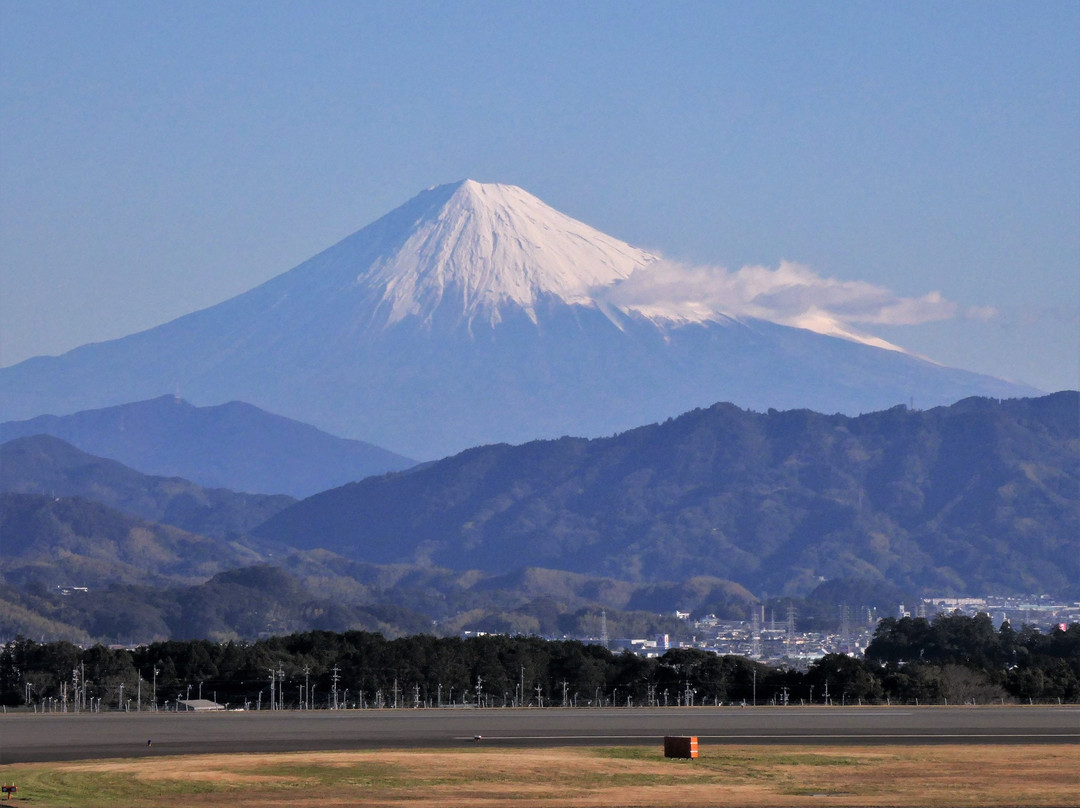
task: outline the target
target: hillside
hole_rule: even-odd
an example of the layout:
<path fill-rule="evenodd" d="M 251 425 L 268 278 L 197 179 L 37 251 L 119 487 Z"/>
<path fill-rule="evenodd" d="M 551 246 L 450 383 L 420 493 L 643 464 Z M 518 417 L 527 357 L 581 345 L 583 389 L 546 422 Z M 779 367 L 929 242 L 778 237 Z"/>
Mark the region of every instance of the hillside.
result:
<path fill-rule="evenodd" d="M 53 435 L 93 455 L 116 460 L 145 474 L 180 477 L 206 487 L 267 494 L 285 494 L 301 497 L 372 475 L 409 468 L 414 461 L 362 441 L 339 438 L 300 422 L 285 418 L 238 401 L 211 407 L 197 407 L 175 396 L 166 396 L 63 416 L 43 415 L 24 421 L 0 423 L 0 438 L 4 441 L 39 434 Z"/>
<path fill-rule="evenodd" d="M 951 406 L 916 412 L 902 406 L 853 418 L 803 410 L 757 414 L 724 403 L 603 440 L 566 439 L 476 448 L 409 473 L 370 479 L 318 494 L 279 513 L 255 531 L 256 535 L 303 548 L 321 547 L 370 563 L 429 563 L 450 568 L 507 572 L 529 565 L 632 580 L 680 580 L 703 574 L 735 581 L 756 592 L 803 594 L 829 578 L 874 578 L 913 592 L 959 593 L 1041 591 L 1080 596 L 1080 393 L 1065 392 L 1034 399 L 968 399 Z"/>
<path fill-rule="evenodd" d="M 176 638 L 236 639 L 314 629 L 378 631 L 390 636 L 421 632 L 453 635 L 465 630 L 576 636 L 599 633 L 599 611 L 607 609 L 610 630 L 636 636 L 676 632 L 681 626 L 671 615 L 675 608 L 693 608 L 744 617 L 752 596 L 728 582 L 704 579 L 644 586 L 550 570 L 523 570 L 510 577 L 406 565 L 384 566 L 359 563 L 322 550 L 302 552 L 240 540 L 213 539 L 141 520 L 86 499 L 0 493 L 0 642 L 21 635 L 76 641 L 133 644 Z"/>
<path fill-rule="evenodd" d="M 728 582 L 700 578 L 685 584 L 637 585 L 546 570 L 528 570 L 505 580 L 475 572 L 458 573 L 444 569 L 365 565 L 322 552 L 288 555 L 275 566 L 264 564 L 227 570 L 197 584 L 174 580 L 154 586 L 130 582 L 120 564 L 113 567 L 118 578 L 127 579 L 82 590 L 58 590 L 42 582 L 51 572 L 58 574 L 66 566 L 41 563 L 26 586 L 8 586 L 0 590 L 0 640 L 22 635 L 88 642 L 137 644 L 173 638 L 251 639 L 270 634 L 310 630 L 368 630 L 391 636 L 421 633 L 452 637 L 466 630 L 551 636 L 600 636 L 602 611 L 612 636 L 682 635 L 686 626 L 672 615 L 676 608 L 745 618 L 752 597 Z"/>
<path fill-rule="evenodd" d="M 0 558 L 3 580 L 9 584 L 50 588 L 75 586 L 102 587 L 115 583 L 155 585 L 199 582 L 220 571 L 265 560 L 265 554 L 239 542 L 207 538 L 172 527 L 151 523 L 84 499 L 7 493 L 0 495 Z"/>
<path fill-rule="evenodd" d="M 221 489 L 205 489 L 181 478 L 144 475 L 118 462 L 90 455 L 57 438 L 47 435 L 36 435 L 0 443 L 0 492 L 47 495 L 53 497 L 81 497 L 144 519 L 212 537 L 223 537 L 247 532 L 296 500 L 286 495 L 247 494 Z"/>

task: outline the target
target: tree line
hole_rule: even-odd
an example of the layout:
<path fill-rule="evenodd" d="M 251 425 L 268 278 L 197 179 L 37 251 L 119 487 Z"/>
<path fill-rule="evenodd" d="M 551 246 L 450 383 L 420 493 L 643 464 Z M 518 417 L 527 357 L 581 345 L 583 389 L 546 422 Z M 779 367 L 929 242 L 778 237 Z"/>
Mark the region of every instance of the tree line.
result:
<path fill-rule="evenodd" d="M 722 656 L 692 648 L 677 648 L 651 658 L 611 651 L 600 645 L 501 634 L 452 639 L 418 635 L 389 640 L 377 633 L 312 631 L 250 642 L 168 641 L 132 649 L 95 646 L 84 649 L 67 642 L 38 643 L 20 636 L 0 649 L 0 704 L 48 711 L 176 709 L 178 701 L 200 698 L 249 709 L 564 706 L 681 706 L 730 704 L 983 703 L 1080 700 L 1080 623 L 1045 633 L 1027 625 L 1016 631 L 1006 622 L 996 631 L 988 615 L 969 617 L 956 613 L 929 620 L 922 618 L 882 619 L 863 658 L 830 653 L 801 670 L 788 666 L 773 667 L 738 656 Z"/>

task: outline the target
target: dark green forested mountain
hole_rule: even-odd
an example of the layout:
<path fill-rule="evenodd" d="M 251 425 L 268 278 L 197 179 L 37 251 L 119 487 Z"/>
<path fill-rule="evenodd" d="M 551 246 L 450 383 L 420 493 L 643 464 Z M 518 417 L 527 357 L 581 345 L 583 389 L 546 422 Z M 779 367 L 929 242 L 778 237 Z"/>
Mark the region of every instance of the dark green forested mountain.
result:
<path fill-rule="evenodd" d="M 554 635 L 598 634 L 600 610 L 607 609 L 610 630 L 636 636 L 675 632 L 682 626 L 673 618 L 656 614 L 682 608 L 744 617 L 753 596 L 731 583 L 707 578 L 642 585 L 551 570 L 527 569 L 505 576 L 421 566 L 365 564 L 322 550 L 300 551 L 239 537 L 211 538 L 138 518 L 87 498 L 4 493 L 0 499 L 0 639 L 20 635 L 68 640 L 134 643 L 177 637 L 245 638 L 317 628 L 379 631 L 390 636 L 425 631 L 451 635 L 466 629 Z M 273 498 L 203 490 L 177 478 L 156 478 L 138 474 L 114 462 L 90 457 L 55 439 L 41 436 L 7 443 L 3 473 L 10 484 L 14 479 L 46 481 L 150 513 L 192 512 L 203 522 L 220 523 L 221 514 L 242 517 L 245 503 L 257 510 Z"/>
<path fill-rule="evenodd" d="M 319 550 L 300 552 L 241 539 L 214 539 L 142 520 L 87 499 L 0 493 L 0 639 L 23 635 L 80 641 L 135 643 L 179 637 L 233 639 L 317 628 L 379 631 L 390 636 L 426 631 L 450 635 L 466 630 L 557 635 L 598 634 L 600 610 L 607 609 L 610 629 L 637 636 L 674 632 L 682 626 L 674 618 L 657 615 L 679 607 L 744 616 L 753 596 L 728 582 L 699 578 L 687 582 L 640 585 L 549 570 L 524 570 L 503 578 L 470 570 L 464 573 L 431 567 L 370 565 Z"/>
<path fill-rule="evenodd" d="M 148 476 L 115 461 L 90 455 L 56 437 L 42 434 L 8 441 L 0 446 L 0 492 L 47 495 L 53 497 L 82 497 L 148 520 L 215 537 L 245 533 L 296 500 L 286 495 L 247 494 L 223 489 L 206 489 L 181 478 Z"/>
<path fill-rule="evenodd" d="M 529 565 L 632 580 L 684 580 L 694 575 L 712 575 L 773 593 L 803 594 L 831 578 L 877 579 L 915 592 L 1080 592 L 1080 393 L 1065 392 L 1034 399 L 967 399 L 951 406 L 916 412 L 902 406 L 853 418 L 801 410 L 757 414 L 724 403 L 603 440 L 566 439 L 480 447 L 408 473 L 373 478 L 315 495 L 279 513 L 256 531 L 258 536 L 303 548 L 323 547 L 363 561 L 431 563 L 448 568 L 508 572 Z"/>
<path fill-rule="evenodd" d="M 726 582 L 699 578 L 682 584 L 637 585 L 606 579 L 593 579 L 547 570 L 529 570 L 505 580 L 475 572 L 456 573 L 445 569 L 366 565 L 321 552 L 288 555 L 276 563 L 225 570 L 200 583 L 186 583 L 183 578 L 157 576 L 158 586 L 130 582 L 125 565 L 112 567 L 121 580 L 102 585 L 99 580 L 86 591 L 60 591 L 44 583 L 68 568 L 41 562 L 29 571 L 33 577 L 24 584 L 0 588 L 0 641 L 19 635 L 76 641 L 134 644 L 171 638 L 245 639 L 311 629 L 378 631 L 389 637 L 419 632 L 453 636 L 465 630 L 514 634 L 599 636 L 602 610 L 612 636 L 652 636 L 660 632 L 681 637 L 686 625 L 672 615 L 676 607 L 745 618 L 752 596 Z"/>
<path fill-rule="evenodd" d="M 140 519 L 85 499 L 6 493 L 0 495 L 0 558 L 3 581 L 20 585 L 102 587 L 117 583 L 136 583 L 144 585 L 201 581 L 220 571 L 263 561 L 265 554 L 239 541 L 210 538 Z"/>
<path fill-rule="evenodd" d="M 977 398 L 922 413 L 899 408 L 851 419 L 802 411 L 759 415 L 723 404 L 603 440 L 571 439 L 479 448 L 420 469 L 336 489 L 284 509 L 250 537 L 240 531 L 288 500 L 202 489 L 177 478 L 150 478 L 43 436 L 9 442 L 0 449 L 0 483 L 25 493 L 0 494 L 0 634 L 131 643 L 171 637 L 243 638 L 313 628 L 454 634 L 463 630 L 596 637 L 602 609 L 613 637 L 679 632 L 673 609 L 745 619 L 756 595 L 797 596 L 799 620 L 813 626 L 834 620 L 836 603 L 889 608 L 917 593 L 1044 592 L 1076 595 L 1080 572 L 1077 393 L 1035 399 L 1000 402 Z M 218 534 L 216 539 L 156 522 L 169 522 Z M 62 595 L 57 586 L 88 586 L 90 591 Z"/>

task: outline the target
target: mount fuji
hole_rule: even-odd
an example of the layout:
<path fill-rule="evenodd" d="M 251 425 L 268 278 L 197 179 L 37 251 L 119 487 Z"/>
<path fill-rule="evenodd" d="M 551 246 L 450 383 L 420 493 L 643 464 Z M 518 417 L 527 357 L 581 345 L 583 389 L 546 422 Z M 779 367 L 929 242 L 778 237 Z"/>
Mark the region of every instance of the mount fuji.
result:
<path fill-rule="evenodd" d="M 1033 388 L 938 365 L 906 353 L 757 319 L 685 307 L 620 303 L 610 292 L 636 273 L 647 273 L 663 263 L 660 255 L 625 244 L 553 209 L 518 187 L 467 181 L 432 188 L 300 265 L 237 297 L 137 334 L 80 347 L 58 357 L 36 357 L 0 370 L 0 420 L 76 412 L 177 393 L 199 406 L 240 400 L 343 436 L 364 439 L 412 457 L 435 458 L 483 443 L 514 442 L 565 435 L 602 436 L 724 400 L 757 410 L 799 408 L 856 414 L 915 400 L 921 406 L 947 404 L 968 396 L 1016 397 L 1036 394 Z"/>

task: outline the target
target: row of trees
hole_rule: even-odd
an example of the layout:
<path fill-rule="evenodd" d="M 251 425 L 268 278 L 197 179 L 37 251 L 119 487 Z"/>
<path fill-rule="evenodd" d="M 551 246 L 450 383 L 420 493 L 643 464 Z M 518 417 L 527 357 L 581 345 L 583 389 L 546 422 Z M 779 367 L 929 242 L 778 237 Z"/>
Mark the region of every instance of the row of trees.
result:
<path fill-rule="evenodd" d="M 883 619 L 863 659 L 836 654 L 825 656 L 803 671 L 770 667 L 741 657 L 717 655 L 690 648 L 670 650 L 655 659 L 614 653 L 599 645 L 495 635 L 461 639 L 419 635 L 391 640 L 370 632 L 311 632 L 250 642 L 171 641 L 128 650 L 95 646 L 86 650 L 65 642 L 39 644 L 20 636 L 0 650 L 0 703 L 13 706 L 29 704 L 50 709 L 156 709 L 198 695 L 231 705 L 253 708 L 347 707 L 488 706 L 706 705 L 729 703 L 955 703 L 1044 700 L 1080 701 L 1080 623 L 1045 634 L 1027 626 L 1016 632 L 1006 623 L 996 631 L 988 617 L 952 614 L 929 621 L 921 618 Z"/>

